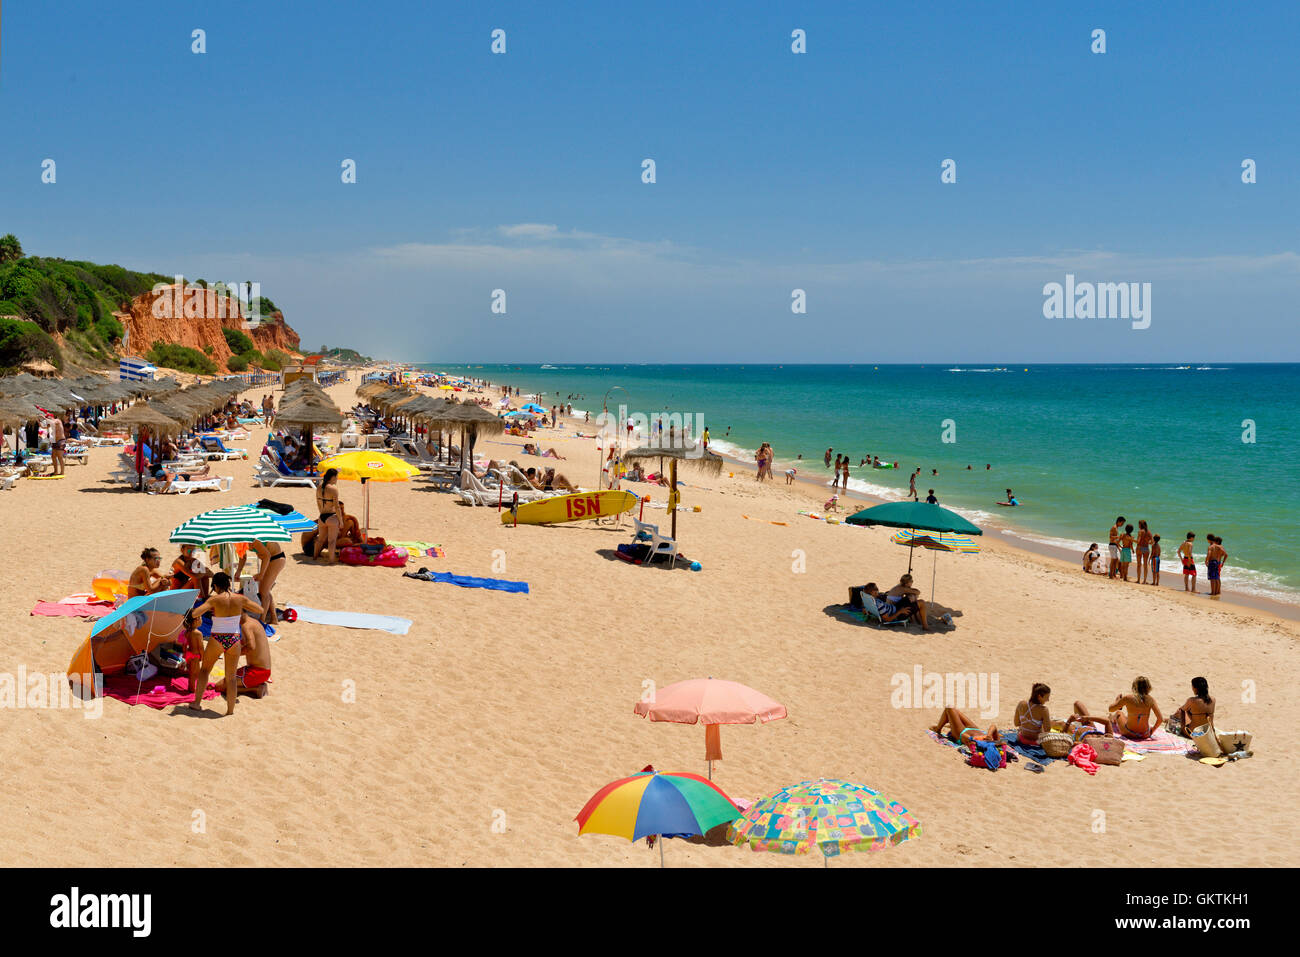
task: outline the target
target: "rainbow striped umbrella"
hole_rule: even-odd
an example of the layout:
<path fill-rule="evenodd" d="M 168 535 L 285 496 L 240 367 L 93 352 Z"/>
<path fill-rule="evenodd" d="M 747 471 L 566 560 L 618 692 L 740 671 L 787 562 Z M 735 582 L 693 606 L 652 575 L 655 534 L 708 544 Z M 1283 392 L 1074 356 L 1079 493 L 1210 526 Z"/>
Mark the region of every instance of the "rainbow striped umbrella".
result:
<path fill-rule="evenodd" d="M 902 805 L 885 799 L 879 792 L 865 786 L 838 780 L 819 779 L 788 787 L 756 803 L 728 827 L 727 839 L 738 846 L 748 843 L 752 850 L 801 855 L 818 846 L 825 858 L 852 851 L 882 850 L 921 834 L 921 826 Z"/>
<path fill-rule="evenodd" d="M 976 553 L 980 552 L 980 546 L 968 537 L 945 536 L 940 532 L 938 539 L 928 535 L 918 535 L 914 532 L 909 530 L 903 530 L 890 537 L 892 542 L 899 545 L 932 548 L 939 546 L 939 550 L 969 553 Z"/>
<path fill-rule="evenodd" d="M 689 773 L 642 772 L 606 785 L 593 796 L 575 818 L 579 825 L 579 835 L 594 833 L 614 835 L 633 841 L 652 835 L 702 835 L 715 826 L 735 820 L 740 814 L 739 808 L 721 789 L 701 776 Z M 661 841 L 661 867 L 663 863 L 663 850 Z"/>

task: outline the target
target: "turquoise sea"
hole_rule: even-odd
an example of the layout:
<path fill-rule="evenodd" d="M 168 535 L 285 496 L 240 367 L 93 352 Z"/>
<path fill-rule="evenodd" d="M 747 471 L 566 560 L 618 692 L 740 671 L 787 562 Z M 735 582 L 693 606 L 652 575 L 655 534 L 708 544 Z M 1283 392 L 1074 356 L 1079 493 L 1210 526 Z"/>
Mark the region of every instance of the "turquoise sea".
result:
<path fill-rule="evenodd" d="M 778 475 L 801 454 L 800 474 L 830 480 L 822 458 L 827 447 L 852 458 L 851 488 L 888 499 L 906 494 L 909 472 L 920 466 L 920 497 L 933 487 L 939 500 L 982 525 L 992 520 L 1027 538 L 1080 551 L 1094 540 L 1103 544 L 1115 516 L 1144 520 L 1162 537 L 1168 574 L 1173 552 L 1189 530 L 1197 533 L 1197 560 L 1202 560 L 1207 532 L 1221 535 L 1230 557 L 1224 588 L 1300 604 L 1300 555 L 1295 538 L 1300 493 L 1300 365 L 1191 362 L 1139 365 L 962 366 L 937 365 L 596 365 L 557 362 L 547 366 L 508 364 L 427 364 L 426 368 L 477 377 L 543 394 L 542 405 L 566 401 L 596 417 L 604 405 L 650 416 L 672 412 L 704 418 L 715 450 L 752 462 L 754 450 L 765 440 L 775 449 Z M 896 473 L 856 465 L 869 454 L 900 465 Z M 997 508 L 1010 486 L 1023 507 Z"/>

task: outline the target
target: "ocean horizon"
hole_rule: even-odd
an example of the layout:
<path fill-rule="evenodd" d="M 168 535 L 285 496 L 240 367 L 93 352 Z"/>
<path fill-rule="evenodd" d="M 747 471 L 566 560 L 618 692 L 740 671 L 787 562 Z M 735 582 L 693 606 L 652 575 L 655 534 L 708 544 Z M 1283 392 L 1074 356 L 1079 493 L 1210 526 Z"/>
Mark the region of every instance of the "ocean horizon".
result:
<path fill-rule="evenodd" d="M 1184 362 L 1021 364 L 1010 363 L 854 364 L 417 363 L 417 367 L 482 378 L 541 395 L 542 404 L 572 403 L 576 413 L 658 416 L 675 414 L 710 429 L 710 448 L 749 463 L 763 441 L 774 447 L 777 474 L 794 465 L 801 477 L 830 482 L 824 451 L 850 456 L 850 490 L 888 500 L 906 497 L 910 472 L 922 468 L 916 487 L 922 499 L 932 487 L 940 502 L 982 525 L 992 522 L 1038 544 L 1080 552 L 1092 542 L 1104 543 L 1117 514 L 1135 525 L 1142 518 L 1162 537 L 1164 582 L 1180 574 L 1174 553 L 1188 531 L 1195 532 L 1197 562 L 1203 561 L 1207 532 L 1222 536 L 1229 555 L 1224 590 L 1300 605 L 1300 561 L 1291 539 L 1300 481 L 1291 451 L 1300 439 L 1300 363 Z M 873 455 L 899 468 L 886 470 L 859 464 Z M 1021 507 L 997 507 L 1011 487 Z"/>

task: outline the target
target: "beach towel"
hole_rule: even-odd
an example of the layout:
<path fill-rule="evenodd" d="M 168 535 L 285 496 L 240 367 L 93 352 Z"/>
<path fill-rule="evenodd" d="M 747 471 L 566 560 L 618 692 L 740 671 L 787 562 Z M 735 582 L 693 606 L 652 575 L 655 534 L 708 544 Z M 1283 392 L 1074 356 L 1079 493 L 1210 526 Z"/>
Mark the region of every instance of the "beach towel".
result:
<path fill-rule="evenodd" d="M 434 572 L 422 568 L 420 571 L 403 573 L 403 577 L 407 577 L 425 581 L 449 583 L 468 588 L 479 588 L 520 593 L 529 593 L 529 586 L 526 582 L 458 575 L 445 572 Z"/>
<path fill-rule="evenodd" d="M 78 603 L 38 601 L 30 614 L 34 616 L 97 618 L 101 617 L 114 609 L 115 603 L 108 601 L 92 601 Z"/>
<path fill-rule="evenodd" d="M 1043 749 L 1035 745 L 1026 745 L 1019 742 L 1017 731 L 1003 732 L 1001 740 L 1021 755 L 1046 766 L 1055 761 L 1066 759 L 1049 757 Z"/>
<path fill-rule="evenodd" d="M 348 612 L 321 610 L 291 603 L 283 607 L 295 610 L 298 621 L 357 629 L 378 630 L 397 635 L 406 635 L 413 621 L 398 617 Z"/>
<path fill-rule="evenodd" d="M 1141 754 L 1162 754 L 1183 755 L 1197 750 L 1194 743 L 1188 739 L 1173 734 L 1161 727 L 1151 738 L 1139 741 L 1124 739 L 1125 751 L 1132 751 Z"/>
<path fill-rule="evenodd" d="M 142 704 L 160 710 L 172 706 L 185 704 L 193 700 L 193 693 L 187 677 L 175 677 L 168 679 L 152 678 L 142 683 L 128 675 L 104 676 L 104 695 L 124 702 L 132 706 Z M 205 690 L 203 701 L 218 697 L 220 693 L 210 686 Z"/>
<path fill-rule="evenodd" d="M 425 542 L 413 541 L 408 542 L 400 541 L 389 541 L 389 544 L 395 547 L 404 548 L 411 554 L 426 557 L 445 558 L 445 550 L 439 545 Z"/>

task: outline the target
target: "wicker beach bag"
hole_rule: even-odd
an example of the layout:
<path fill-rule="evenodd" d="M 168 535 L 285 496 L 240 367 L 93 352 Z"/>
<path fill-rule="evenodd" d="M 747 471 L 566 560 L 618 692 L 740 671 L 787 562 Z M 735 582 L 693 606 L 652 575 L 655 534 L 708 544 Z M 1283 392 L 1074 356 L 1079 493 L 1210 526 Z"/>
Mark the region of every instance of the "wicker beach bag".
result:
<path fill-rule="evenodd" d="M 1074 743 L 1071 735 L 1057 732 L 1048 732 L 1039 735 L 1038 744 L 1049 757 L 1058 758 L 1063 758 L 1068 755 Z"/>

